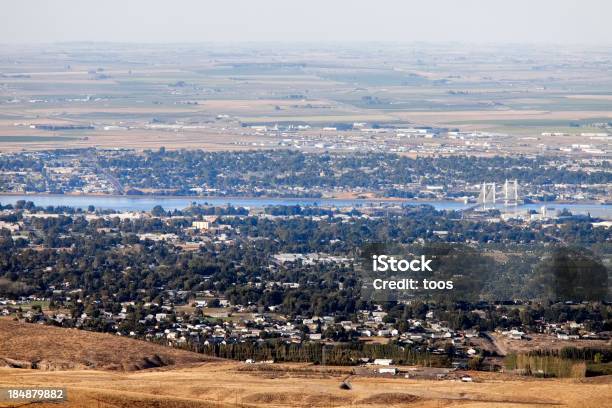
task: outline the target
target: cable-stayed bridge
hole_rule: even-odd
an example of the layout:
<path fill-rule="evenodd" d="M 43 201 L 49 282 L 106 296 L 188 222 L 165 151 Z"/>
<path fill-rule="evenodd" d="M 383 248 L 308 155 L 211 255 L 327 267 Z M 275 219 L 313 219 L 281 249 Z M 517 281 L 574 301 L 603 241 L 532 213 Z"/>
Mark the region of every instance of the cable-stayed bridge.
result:
<path fill-rule="evenodd" d="M 518 191 L 519 185 L 517 179 L 513 180 L 506 180 L 501 187 L 501 194 L 499 194 L 496 183 L 492 182 L 483 182 L 480 187 L 480 193 L 478 199 L 478 208 L 482 210 L 487 210 L 496 208 L 498 204 L 502 204 L 505 206 L 519 206 L 519 196 Z"/>

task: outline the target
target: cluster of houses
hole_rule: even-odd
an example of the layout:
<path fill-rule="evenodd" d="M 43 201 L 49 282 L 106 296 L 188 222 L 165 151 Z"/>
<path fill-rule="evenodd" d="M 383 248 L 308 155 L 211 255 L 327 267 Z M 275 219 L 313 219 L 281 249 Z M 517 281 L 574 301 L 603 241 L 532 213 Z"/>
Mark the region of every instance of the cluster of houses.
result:
<path fill-rule="evenodd" d="M 434 320 L 431 312 L 425 320 L 409 319 L 410 330 L 401 333 L 394 324 L 383 321 L 387 313 L 383 311 L 361 311 L 356 321 L 339 321 L 333 316 L 298 317 L 292 320 L 275 312 L 258 313 L 256 306 L 231 306 L 227 300 L 215 298 L 212 302 L 210 298 L 193 301 L 194 311 L 209 306 L 214 302 L 216 307 L 205 311 L 207 317 L 194 318 L 195 314 L 191 315 L 177 313 L 174 306 L 149 303 L 143 304 L 142 317 L 138 322 L 143 328 L 143 332 L 130 331 L 127 335 L 152 339 L 174 346 L 190 343 L 205 345 L 218 344 L 222 345 L 267 338 L 280 338 L 289 343 L 332 341 L 324 335 L 329 328 L 339 327 L 363 341 L 383 341 L 393 339 L 407 345 L 417 344 L 426 346 L 430 352 L 444 354 L 445 350 L 440 346 L 440 341 L 449 342 L 464 356 L 474 355 L 477 351 L 469 345 L 469 339 L 480 334 L 475 331 L 455 331 Z M 120 331 L 121 323 L 126 320 L 131 309 L 136 306 L 133 301 L 121 303 L 121 310 L 115 313 L 101 309 L 95 316 L 83 312 L 80 316 L 72 316 L 67 312 L 48 311 L 44 312 L 29 307 L 35 302 L 40 303 L 46 300 L 31 297 L 18 300 L 0 299 L 0 314 L 19 316 L 31 322 L 38 322 L 85 327 L 94 319 L 100 319 L 114 329 L 117 335 L 125 334 Z M 173 293 L 176 300 L 188 293 Z"/>
<path fill-rule="evenodd" d="M 445 354 L 446 350 L 441 345 L 450 343 L 460 356 L 471 357 L 480 352 L 470 341 L 481 336 L 478 330 L 453 330 L 444 323 L 435 319 L 433 310 L 428 312 L 425 319 L 410 319 L 406 321 L 408 329 L 401 332 L 395 323 L 384 322 L 387 312 L 381 310 L 360 310 L 355 321 L 339 320 L 333 315 L 290 318 L 279 314 L 276 307 L 271 306 L 264 312 L 257 306 L 232 305 L 218 294 L 208 290 L 197 293 L 195 300 L 190 291 L 177 291 L 169 290 L 164 293 L 176 303 L 161 305 L 149 302 L 142 305 L 142 318 L 138 322 L 144 329 L 143 334 L 132 331 L 128 335 L 159 339 L 171 345 L 180 345 L 188 342 L 206 345 L 215 344 L 228 344 L 263 338 L 280 338 L 289 343 L 299 343 L 311 341 L 333 341 L 324 335 L 331 328 L 340 328 L 362 341 L 390 339 L 406 345 L 424 345 L 432 354 Z M 0 316 L 18 316 L 34 322 L 54 322 L 60 325 L 69 321 L 76 327 L 86 326 L 88 321 L 99 318 L 112 326 L 118 335 L 121 322 L 127 319 L 129 311 L 137 306 L 134 302 L 123 302 L 119 312 L 101 310 L 95 317 L 83 312 L 80 316 L 72 316 L 67 312 L 48 311 L 44 313 L 32 305 L 47 304 L 49 300 L 32 295 L 16 299 L 0 298 Z M 524 329 L 495 330 L 509 340 L 529 340 L 533 334 L 538 334 L 561 340 L 602 339 L 600 334 L 586 330 L 584 324 L 573 321 L 559 323 L 536 321 L 538 331 L 531 334 Z M 53 287 L 53 294 L 63 296 L 68 301 L 81 290 L 65 287 L 59 288 Z M 191 306 L 192 313 L 177 313 L 177 305 L 187 304 Z M 276 282 L 280 285 L 295 288 L 298 284 Z M 275 285 L 273 281 L 266 285 Z"/>
<path fill-rule="evenodd" d="M 569 321 L 561 323 L 546 322 L 541 320 L 536 322 L 539 331 L 535 333 L 526 333 L 525 331 L 514 328 L 510 330 L 498 330 L 499 334 L 510 340 L 520 341 L 521 340 L 528 341 L 535 335 L 544 335 L 549 338 L 560 340 L 570 341 L 583 339 L 586 340 L 599 340 L 608 338 L 601 333 L 587 330 L 584 323 L 578 323 L 574 321 Z"/>
<path fill-rule="evenodd" d="M 145 303 L 139 310 L 138 328 L 126 332 L 122 327 L 122 323 L 130 320 L 130 315 L 137 306 L 134 302 L 123 302 L 118 311 L 99 310 L 94 315 L 84 312 L 77 316 L 73 316 L 65 310 L 46 310 L 31 306 L 45 304 L 49 300 L 33 296 L 21 298 L 17 300 L 0 298 L 0 315 L 22 319 L 28 322 L 89 329 L 94 321 L 102 321 L 109 331 L 121 335 L 148 340 L 174 347 L 228 345 L 249 342 L 259 342 L 274 338 L 281 340 L 288 344 L 300 344 L 310 342 L 334 344 L 335 340 L 327 335 L 340 327 L 355 341 L 381 343 L 393 342 L 410 347 L 414 346 L 431 354 L 450 355 L 453 366 L 445 369 L 427 367 L 406 369 L 395 366 L 393 359 L 361 359 L 362 375 L 391 376 L 401 375 L 408 378 L 449 379 L 471 382 L 472 378 L 457 371 L 469 367 L 469 359 L 482 358 L 486 341 L 491 337 L 476 330 L 453 330 L 444 322 L 437 320 L 433 312 L 429 311 L 424 319 L 407 319 L 403 332 L 396 324 L 386 322 L 387 313 L 381 309 L 360 311 L 354 320 L 340 320 L 334 315 L 314 316 L 298 316 L 292 319 L 279 313 L 273 308 L 262 312 L 261 308 L 253 305 L 232 305 L 213 291 L 202 291 L 195 300 L 189 291 L 166 291 L 167 297 L 173 299 L 183 309 L 179 313 L 176 304 L 165 304 Z M 512 341 L 527 341 L 534 335 L 544 336 L 550 340 L 565 340 L 598 339 L 597 334 L 586 332 L 583 324 L 572 321 L 561 323 L 542 323 L 538 325 L 538 332 L 529 332 L 520 326 L 509 330 L 495 330 L 501 335 Z M 249 359 L 247 363 L 273 362 Z"/>
<path fill-rule="evenodd" d="M 430 353 L 437 354 L 447 353 L 441 345 L 444 342 L 451 342 L 455 347 L 458 358 L 469 358 L 477 353 L 476 349 L 469 346 L 469 338 L 479 336 L 477 331 L 454 331 L 429 318 L 424 320 L 413 319 L 409 321 L 411 330 L 402 333 L 390 323 L 382 322 L 387 312 L 379 311 L 360 311 L 357 321 L 339 321 L 333 316 L 323 316 L 301 317 L 291 320 L 276 313 L 258 313 L 255 307 L 232 306 L 225 300 L 216 300 L 218 308 L 211 309 L 206 318 L 193 319 L 193 315 L 176 314 L 175 307 L 148 303 L 143 305 L 143 316 L 138 322 L 144 331 L 136 332 L 122 333 L 120 329 L 122 322 L 129 318 L 130 307 L 136 306 L 133 302 L 123 302 L 120 311 L 115 313 L 103 310 L 95 316 L 84 313 L 78 316 L 72 316 L 67 312 L 44 312 L 27 307 L 35 301 L 39 302 L 45 299 L 23 299 L 18 301 L 5 299 L 0 299 L 0 314 L 22 318 L 29 322 L 86 328 L 94 319 L 100 319 L 111 326 L 117 335 L 127 335 L 177 347 L 193 344 L 206 346 L 213 345 L 225 345 L 274 338 L 282 339 L 287 343 L 299 344 L 306 342 L 334 342 L 323 334 L 331 327 L 339 326 L 359 337 L 359 341 L 380 341 L 384 342 L 395 339 L 406 345 L 415 344 L 424 346 Z M 363 360 L 363 366 L 372 366 L 378 374 L 398 374 L 397 368 L 391 367 L 392 359 Z M 209 300 L 198 300 L 193 303 L 196 309 L 208 306 Z M 455 368 L 463 368 L 466 364 L 460 364 Z M 303 326 L 308 328 L 305 332 Z"/>

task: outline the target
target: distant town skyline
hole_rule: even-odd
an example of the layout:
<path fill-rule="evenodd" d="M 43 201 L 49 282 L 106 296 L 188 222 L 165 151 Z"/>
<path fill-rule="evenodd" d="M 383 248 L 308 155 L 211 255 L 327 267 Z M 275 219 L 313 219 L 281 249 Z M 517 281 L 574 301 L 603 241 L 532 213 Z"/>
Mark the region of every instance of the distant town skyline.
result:
<path fill-rule="evenodd" d="M 246 0 L 207 1 L 185 0 L 170 1 L 154 0 L 107 1 L 101 2 L 77 0 L 4 0 L 0 29 L 0 43 L 36 43 L 86 41 L 115 42 L 273 42 L 331 42 L 364 41 L 423 42 L 554 43 L 612 45 L 612 24 L 608 24 L 612 11 L 612 2 L 605 0 L 514 0 L 510 2 L 497 2 L 485 0 L 436 0 L 425 2 L 385 0 L 321 1 L 295 2 L 275 0 L 250 1 Z"/>

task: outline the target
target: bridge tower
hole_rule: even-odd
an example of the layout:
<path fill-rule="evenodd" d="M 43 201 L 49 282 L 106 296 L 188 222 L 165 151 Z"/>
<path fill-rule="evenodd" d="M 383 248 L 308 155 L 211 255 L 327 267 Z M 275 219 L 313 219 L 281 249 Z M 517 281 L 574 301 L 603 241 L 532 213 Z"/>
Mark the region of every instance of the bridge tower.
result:
<path fill-rule="evenodd" d="M 489 183 L 483 182 L 481 185 L 481 190 L 480 194 L 478 198 L 478 203 L 482 205 L 482 210 L 486 210 L 494 208 L 497 200 L 496 193 L 496 183 Z"/>
<path fill-rule="evenodd" d="M 515 180 L 506 180 L 504 184 L 503 192 L 504 196 L 504 206 L 512 205 L 510 206 L 516 206 L 519 204 L 518 189 L 518 182 L 515 178 Z"/>

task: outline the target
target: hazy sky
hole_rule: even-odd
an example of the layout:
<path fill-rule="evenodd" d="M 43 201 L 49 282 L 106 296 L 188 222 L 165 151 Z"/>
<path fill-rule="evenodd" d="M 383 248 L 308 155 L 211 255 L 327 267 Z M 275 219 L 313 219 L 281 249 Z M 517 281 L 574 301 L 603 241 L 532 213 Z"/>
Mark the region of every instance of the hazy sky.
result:
<path fill-rule="evenodd" d="M 288 0 L 18 0 L 0 0 L 0 43 L 17 43 L 73 41 L 150 42 L 325 41 L 460 41 L 465 42 L 576 43 L 612 44 L 612 0 Z"/>

